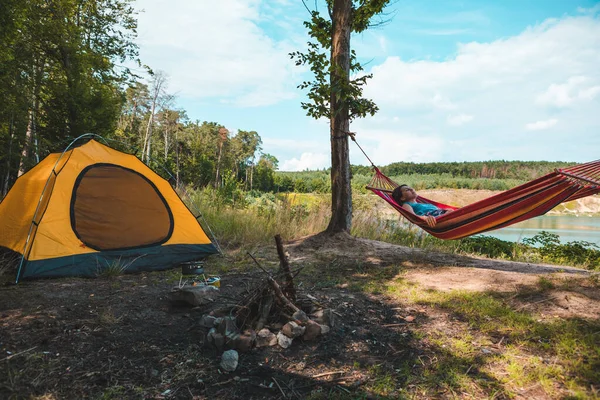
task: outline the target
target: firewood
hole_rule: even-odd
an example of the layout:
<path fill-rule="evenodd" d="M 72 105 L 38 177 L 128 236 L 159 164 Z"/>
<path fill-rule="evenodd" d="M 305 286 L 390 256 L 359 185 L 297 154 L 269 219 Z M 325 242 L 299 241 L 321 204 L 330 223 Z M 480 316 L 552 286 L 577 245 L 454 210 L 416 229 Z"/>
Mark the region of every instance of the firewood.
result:
<path fill-rule="evenodd" d="M 273 298 L 271 295 L 267 295 L 263 300 L 262 306 L 260 311 L 260 315 L 255 327 L 255 331 L 260 331 L 265 325 L 271 312 L 271 310 L 273 303 Z"/>
<path fill-rule="evenodd" d="M 248 252 L 247 254 L 253 259 L 256 264 L 267 276 L 267 281 L 272 288 L 276 297 L 288 308 L 294 312 L 299 311 L 299 308 L 292 303 L 283 293 L 280 286 L 271 275 L 269 272 L 264 269 L 252 255 Z"/>
<path fill-rule="evenodd" d="M 289 263 L 283 247 L 281 236 L 278 233 L 275 237 L 276 246 L 278 254 L 280 261 L 280 269 L 282 272 L 285 279 L 285 283 L 282 289 L 283 293 L 293 302 L 297 301 L 296 300 L 296 290 L 294 286 L 293 278 Z"/>

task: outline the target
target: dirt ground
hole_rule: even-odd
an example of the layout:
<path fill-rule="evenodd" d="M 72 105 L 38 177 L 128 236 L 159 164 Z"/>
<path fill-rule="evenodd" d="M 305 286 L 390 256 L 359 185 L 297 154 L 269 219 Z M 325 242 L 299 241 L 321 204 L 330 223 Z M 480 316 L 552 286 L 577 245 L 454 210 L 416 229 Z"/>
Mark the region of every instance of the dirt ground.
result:
<path fill-rule="evenodd" d="M 353 290 L 341 277 L 356 276 L 355 280 L 368 280 L 371 274 L 384 266 L 394 265 L 385 280 L 400 272 L 406 280 L 433 290 L 510 291 L 536 283 L 540 276 L 588 277 L 590 273 L 573 268 L 506 262 L 429 252 L 385 243 L 342 236 L 327 239 L 317 236 L 286 243 L 292 268 L 306 267 L 295 280 L 301 294 L 311 294 L 322 307 L 332 308 L 338 317 L 330 333 L 312 342 L 295 341 L 289 349 L 274 347 L 255 349 L 242 354 L 236 372 L 228 373 L 219 370 L 220 354 L 205 343 L 205 330 L 198 325 L 199 317 L 218 306 L 234 302 L 264 276 L 240 250 L 215 263 L 214 270 L 221 275 L 221 296 L 211 306 L 192 308 L 173 305 L 166 299 L 170 289 L 178 284 L 180 274 L 178 270 L 94 279 L 77 278 L 27 281 L 15 286 L 9 283 L 0 288 L 0 399 L 202 399 L 331 398 L 378 398 L 365 388 L 374 369 L 396 373 L 410 360 L 427 356 L 429 349 L 414 337 L 414 329 L 453 329 L 450 317 L 428 307 L 403 304 L 385 296 Z M 558 290 L 543 301 L 522 305 L 545 313 L 567 317 L 596 318 L 600 315 L 600 295 L 595 289 L 583 286 L 567 293 Z M 274 245 L 252 250 L 263 266 L 274 268 L 278 261 Z M 539 398 L 530 393 L 524 392 L 520 398 Z M 434 398 L 453 398 L 449 394 L 439 393 Z M 206 272 L 212 268 L 209 260 Z"/>

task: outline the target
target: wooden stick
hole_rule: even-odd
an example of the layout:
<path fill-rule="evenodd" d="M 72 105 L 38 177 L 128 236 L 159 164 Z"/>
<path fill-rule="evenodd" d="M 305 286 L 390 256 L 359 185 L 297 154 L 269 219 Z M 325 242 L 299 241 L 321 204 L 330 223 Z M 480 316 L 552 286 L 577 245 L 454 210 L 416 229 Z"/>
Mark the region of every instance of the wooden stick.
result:
<path fill-rule="evenodd" d="M 259 318 L 255 328 L 256 331 L 260 331 L 264 326 L 266 323 L 272 307 L 273 301 L 273 299 L 271 295 L 267 295 L 265 299 L 263 305 L 262 305 Z"/>
<path fill-rule="evenodd" d="M 318 385 L 328 385 L 349 379 L 353 379 L 353 377 L 351 376 L 342 376 L 344 377 L 333 378 L 332 380 L 328 381 L 317 381 L 306 385 L 295 387 L 293 388 L 296 389 L 303 389 L 311 387 Z M 358 381 L 353 384 L 354 387 L 354 385 L 359 386 L 363 384 L 363 382 L 362 381 Z"/>
<path fill-rule="evenodd" d="M 528 303 L 517 308 L 515 311 L 519 311 L 527 307 L 537 304 L 553 300 L 550 298 L 547 299 L 545 299 L 531 303 Z"/>
<path fill-rule="evenodd" d="M 261 266 L 258 262 L 250 252 L 247 252 L 247 253 L 253 260 L 258 267 L 266 274 L 270 277 L 271 277 L 271 274 Z"/>
<path fill-rule="evenodd" d="M 328 372 L 315 375 L 314 375 L 310 378 L 315 378 L 327 376 L 337 374 L 344 373 L 347 371 L 336 371 L 332 372 Z"/>
<path fill-rule="evenodd" d="M 2 361 L 8 360 L 12 358 L 22 354 L 28 352 L 37 348 L 39 346 L 35 346 L 33 347 L 28 349 L 8 356 L 1 360 L 0 359 L 0 363 Z"/>
<path fill-rule="evenodd" d="M 284 399 L 287 399 L 287 395 L 286 394 L 282 389 L 277 380 L 273 377 L 272 378 L 272 379 L 275 383 L 279 389 L 282 394 Z"/>
<path fill-rule="evenodd" d="M 294 312 L 300 311 L 300 309 L 291 302 L 283 293 L 279 285 L 273 278 L 269 272 L 264 269 L 252 255 L 248 251 L 248 254 L 255 262 L 260 269 L 264 271 L 267 275 L 267 280 L 273 289 L 275 295 L 283 304 Z"/>
<path fill-rule="evenodd" d="M 276 281 L 271 277 L 266 278 L 273 289 L 277 298 L 286 306 L 291 310 L 294 312 L 297 312 L 301 310 L 291 302 L 283 293 L 280 287 Z"/>
<path fill-rule="evenodd" d="M 294 286 L 293 277 L 290 268 L 289 262 L 285 254 L 281 237 L 278 233 L 275 237 L 276 246 L 278 254 L 280 261 L 280 268 L 285 278 L 285 284 L 283 290 L 286 295 L 292 302 L 296 302 L 296 291 Z"/>

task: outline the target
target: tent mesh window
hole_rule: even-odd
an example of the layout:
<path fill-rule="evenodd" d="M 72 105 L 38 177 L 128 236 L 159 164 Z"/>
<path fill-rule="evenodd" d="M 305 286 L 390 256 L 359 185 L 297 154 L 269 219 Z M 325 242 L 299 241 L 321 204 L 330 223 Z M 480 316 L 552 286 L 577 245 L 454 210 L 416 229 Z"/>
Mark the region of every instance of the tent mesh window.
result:
<path fill-rule="evenodd" d="M 156 245 L 166 242 L 172 234 L 174 225 L 173 215 L 164 198 L 154 184 L 138 172 L 112 164 L 95 164 L 84 169 L 77 178 L 71 202 L 71 224 L 74 232 L 85 246 L 98 250 L 121 250 Z"/>

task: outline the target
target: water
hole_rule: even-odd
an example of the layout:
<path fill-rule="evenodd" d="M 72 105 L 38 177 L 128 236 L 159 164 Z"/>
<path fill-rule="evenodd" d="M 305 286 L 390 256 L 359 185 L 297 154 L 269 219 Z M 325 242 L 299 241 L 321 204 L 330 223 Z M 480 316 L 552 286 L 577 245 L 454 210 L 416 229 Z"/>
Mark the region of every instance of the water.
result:
<path fill-rule="evenodd" d="M 546 231 L 550 233 L 559 235 L 561 243 L 565 243 L 575 241 L 586 241 L 600 246 L 600 216 L 549 215 L 545 215 L 528 220 L 502 229 L 489 232 L 482 234 L 507 241 L 516 242 L 520 241 L 524 238 L 530 238 L 542 231 Z"/>

